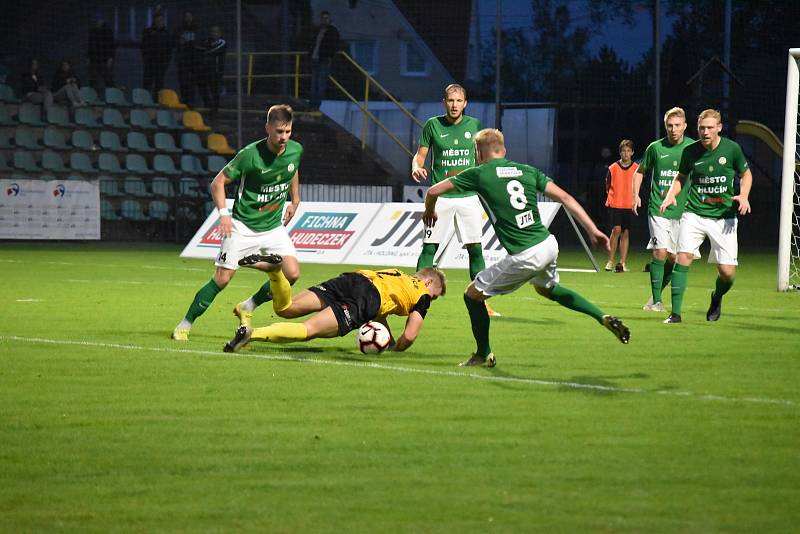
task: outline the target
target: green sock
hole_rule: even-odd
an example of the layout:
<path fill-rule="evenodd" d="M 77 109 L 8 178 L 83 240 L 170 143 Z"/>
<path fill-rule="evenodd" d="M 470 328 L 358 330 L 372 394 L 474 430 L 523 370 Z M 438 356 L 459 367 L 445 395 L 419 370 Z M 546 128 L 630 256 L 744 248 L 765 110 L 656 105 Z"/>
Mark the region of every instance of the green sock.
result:
<path fill-rule="evenodd" d="M 661 287 L 662 293 L 664 288 L 666 288 L 670 284 L 675 263 L 674 262 L 666 261 L 664 267 L 664 274 Z"/>
<path fill-rule="evenodd" d="M 671 292 L 672 298 L 672 313 L 679 315 L 681 314 L 683 297 L 685 293 L 688 281 L 688 273 L 689 267 L 678 264 L 675 264 L 673 271 Z"/>
<path fill-rule="evenodd" d="M 259 306 L 264 303 L 272 300 L 273 298 L 269 280 L 263 284 L 255 294 L 251 297 L 256 306 Z"/>
<path fill-rule="evenodd" d="M 467 244 L 466 247 L 469 257 L 469 267 L 470 279 L 474 280 L 478 273 L 485 269 L 485 263 L 482 251 L 482 247 L 480 243 Z"/>
<path fill-rule="evenodd" d="M 484 302 L 471 299 L 465 293 L 464 301 L 467 308 L 471 323 L 473 335 L 477 345 L 476 355 L 480 357 L 487 357 L 491 352 L 489 341 L 489 333 L 490 319 Z"/>
<path fill-rule="evenodd" d="M 417 263 L 417 271 L 427 267 L 433 267 L 434 258 L 439 244 L 431 243 L 424 244 Z"/>
<path fill-rule="evenodd" d="M 190 322 L 194 322 L 195 319 L 204 313 L 211 304 L 216 296 L 221 290 L 221 289 L 212 278 L 208 283 L 201 288 L 196 294 L 193 301 L 184 317 Z"/>
<path fill-rule="evenodd" d="M 663 280 L 665 276 L 665 261 L 652 258 L 650 265 L 650 278 L 653 303 L 661 302 L 661 294 L 663 290 Z"/>
<path fill-rule="evenodd" d="M 602 323 L 604 312 L 585 298 L 576 292 L 560 285 L 556 284 L 550 291 L 550 299 L 567 308 L 589 315 L 594 318 L 599 322 Z"/>
<path fill-rule="evenodd" d="M 714 295 L 715 298 L 721 298 L 730 290 L 733 285 L 735 277 L 729 280 L 723 280 L 719 275 L 716 280 Z"/>

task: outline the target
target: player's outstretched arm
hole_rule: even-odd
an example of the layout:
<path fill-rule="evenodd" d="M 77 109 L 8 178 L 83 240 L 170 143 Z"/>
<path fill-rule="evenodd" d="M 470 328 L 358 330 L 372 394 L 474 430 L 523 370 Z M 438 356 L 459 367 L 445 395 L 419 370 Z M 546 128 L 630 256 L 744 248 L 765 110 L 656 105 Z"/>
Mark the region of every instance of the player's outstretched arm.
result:
<path fill-rule="evenodd" d="M 425 168 L 425 162 L 429 148 L 425 146 L 419 146 L 416 153 L 412 159 L 411 176 L 414 181 L 418 183 L 427 179 L 427 171 Z"/>
<path fill-rule="evenodd" d="M 544 193 L 549 198 L 560 203 L 568 210 L 571 215 L 577 219 L 587 232 L 593 244 L 608 250 L 610 246 L 608 237 L 601 231 L 597 227 L 591 218 L 577 201 L 568 193 L 552 182 L 549 182 L 545 188 Z"/>
<path fill-rule="evenodd" d="M 752 174 L 750 169 L 746 169 L 741 175 L 740 184 L 740 193 L 732 197 L 732 199 L 739 204 L 738 212 L 741 216 L 751 212 L 751 207 L 749 201 L 749 195 L 752 185 Z"/>
<path fill-rule="evenodd" d="M 634 173 L 633 176 L 633 197 L 632 210 L 635 215 L 638 215 L 638 210 L 641 205 L 640 190 L 644 175 L 645 170 L 643 170 L 641 164 Z"/>
<path fill-rule="evenodd" d="M 409 315 L 402 333 L 390 350 L 399 352 L 407 350 L 413 343 L 421 330 L 424 319 L 420 313 L 416 311 L 412 311 Z"/>
<path fill-rule="evenodd" d="M 686 175 L 679 173 L 674 179 L 659 209 L 660 214 L 663 214 L 667 208 L 673 205 L 677 205 L 676 198 L 681 191 L 686 179 Z"/>
<path fill-rule="evenodd" d="M 437 220 L 437 216 L 435 212 L 435 207 L 438 197 L 447 192 L 452 191 L 455 187 L 451 180 L 446 179 L 429 188 L 426 194 L 424 202 L 425 208 L 422 219 L 425 226 L 433 226 Z"/>
<path fill-rule="evenodd" d="M 210 185 L 210 190 L 213 201 L 220 215 L 220 230 L 225 237 L 230 236 L 232 231 L 232 220 L 228 209 L 226 203 L 225 186 L 233 180 L 225 175 L 223 168 L 212 181 Z"/>

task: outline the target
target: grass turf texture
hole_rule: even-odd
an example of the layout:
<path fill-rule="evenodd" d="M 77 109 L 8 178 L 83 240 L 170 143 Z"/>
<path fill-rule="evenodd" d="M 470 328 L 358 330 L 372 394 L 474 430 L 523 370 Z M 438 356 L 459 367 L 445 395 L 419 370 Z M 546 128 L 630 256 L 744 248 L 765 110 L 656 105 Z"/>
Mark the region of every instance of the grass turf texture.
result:
<path fill-rule="evenodd" d="M 649 294 L 648 273 L 562 273 L 562 281 L 631 326 L 632 342 L 625 346 L 592 320 L 542 299 L 527 287 L 491 302 L 504 316 L 492 322 L 492 338 L 499 365 L 493 370 L 456 368 L 474 348 L 461 293 L 467 282 L 466 270 L 449 272 L 449 295 L 433 305 L 421 335 L 411 352 L 368 357 L 358 354 L 353 337 L 282 346 L 253 343 L 235 356 L 220 351 L 237 326 L 230 309 L 262 283 L 260 274 L 244 269 L 194 326 L 188 343 L 171 342 L 167 337 L 213 269 L 209 261 L 178 259 L 176 247 L 3 243 L 0 258 L 5 285 L 0 310 L 0 531 L 44 530 L 364 531 L 449 532 L 484 531 L 792 531 L 800 521 L 800 340 L 800 295 L 774 292 L 774 256 L 744 253 L 734 289 L 724 300 L 722 320 L 707 324 L 704 316 L 716 272 L 702 260 L 691 267 L 682 325 L 660 324 L 665 315 L 640 311 Z M 298 289 L 326 279 L 349 267 L 305 265 Z M 562 265 L 585 266 L 588 261 L 577 252 L 562 253 Z M 256 311 L 256 326 L 274 320 L 269 304 Z M 641 253 L 628 263 L 638 272 L 647 259 Z"/>

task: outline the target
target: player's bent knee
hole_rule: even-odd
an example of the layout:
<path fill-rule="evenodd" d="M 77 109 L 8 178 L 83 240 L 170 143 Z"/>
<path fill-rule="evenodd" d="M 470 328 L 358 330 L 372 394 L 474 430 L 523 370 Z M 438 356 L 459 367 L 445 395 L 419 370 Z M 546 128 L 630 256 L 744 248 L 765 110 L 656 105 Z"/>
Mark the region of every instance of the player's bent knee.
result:
<path fill-rule="evenodd" d="M 220 289 L 224 289 L 228 285 L 230 281 L 234 276 L 236 272 L 235 270 L 225 268 L 221 267 L 217 267 L 213 277 L 214 281 Z"/>

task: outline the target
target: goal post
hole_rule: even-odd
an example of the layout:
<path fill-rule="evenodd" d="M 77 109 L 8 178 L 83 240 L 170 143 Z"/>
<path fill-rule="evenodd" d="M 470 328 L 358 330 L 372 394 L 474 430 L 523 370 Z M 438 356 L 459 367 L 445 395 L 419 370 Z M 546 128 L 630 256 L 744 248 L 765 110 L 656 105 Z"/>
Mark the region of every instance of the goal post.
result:
<path fill-rule="evenodd" d="M 790 48 L 788 55 L 788 63 L 783 156 L 779 229 L 778 280 L 777 287 L 778 291 L 785 291 L 792 288 L 800 288 L 800 169 L 798 165 L 800 142 L 798 135 L 798 116 L 800 112 L 798 108 L 798 96 L 800 92 L 800 48 Z"/>

